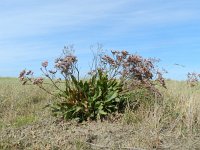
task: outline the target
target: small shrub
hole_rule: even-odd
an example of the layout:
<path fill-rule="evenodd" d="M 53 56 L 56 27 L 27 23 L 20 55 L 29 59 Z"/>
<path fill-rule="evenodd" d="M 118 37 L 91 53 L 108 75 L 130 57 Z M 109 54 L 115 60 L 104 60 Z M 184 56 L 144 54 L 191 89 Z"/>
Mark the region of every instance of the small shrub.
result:
<path fill-rule="evenodd" d="M 144 89 L 148 91 L 148 92 L 140 94 L 143 96 L 149 97 L 149 95 L 144 95 L 148 93 L 155 94 L 159 95 L 161 93 L 154 87 L 159 83 L 165 88 L 165 83 L 161 73 L 157 71 L 154 65 L 155 61 L 154 59 L 145 59 L 138 55 L 132 55 L 125 51 L 112 51 L 112 56 L 105 55 L 101 54 L 94 58 L 95 63 L 95 67 L 89 73 L 89 80 L 84 80 L 80 79 L 79 70 L 77 64 L 77 57 L 73 55 L 70 47 L 66 47 L 64 51 L 62 56 L 55 61 L 55 65 L 54 70 L 48 70 L 48 61 L 43 62 L 41 70 L 46 78 L 34 78 L 32 71 L 28 71 L 24 70 L 20 73 L 19 77 L 23 85 L 28 84 L 32 84 L 37 86 L 43 90 L 59 99 L 60 100 L 56 102 L 51 106 L 53 114 L 57 116 L 61 116 L 65 119 L 76 119 L 80 121 L 90 119 L 94 120 L 98 118 L 103 119 L 109 114 L 118 111 L 123 111 L 127 103 L 127 99 L 133 98 L 133 94 L 139 89 Z M 57 78 L 55 73 L 59 73 L 63 78 Z M 51 86 L 50 91 L 45 85 Z"/>
<path fill-rule="evenodd" d="M 65 119 L 69 119 L 76 118 L 80 121 L 86 120 L 89 118 L 94 119 L 98 118 L 102 118 L 108 114 L 114 112 L 118 110 L 118 105 L 120 101 L 119 97 L 119 93 L 121 89 L 121 87 L 120 83 L 115 80 L 110 80 L 108 79 L 108 75 L 104 73 L 100 70 L 98 70 L 97 74 L 93 75 L 93 77 L 87 81 L 79 80 L 79 81 L 73 76 L 71 76 L 72 80 L 71 82 L 71 86 L 66 89 L 65 93 L 60 93 L 59 96 L 62 96 L 66 98 L 66 100 L 53 106 L 52 107 L 54 114 L 57 115 L 62 114 Z"/>

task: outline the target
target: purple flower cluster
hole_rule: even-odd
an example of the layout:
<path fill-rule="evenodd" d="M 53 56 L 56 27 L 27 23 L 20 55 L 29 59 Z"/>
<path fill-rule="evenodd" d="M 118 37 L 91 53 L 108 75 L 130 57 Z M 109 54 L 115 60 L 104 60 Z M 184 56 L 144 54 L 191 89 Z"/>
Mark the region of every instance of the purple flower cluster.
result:
<path fill-rule="evenodd" d="M 60 58 L 56 59 L 55 64 L 55 68 L 56 68 L 62 72 L 60 73 L 66 73 L 66 74 L 71 72 L 71 70 L 73 67 L 73 66 L 77 61 L 77 60 L 76 56 L 70 55 L 65 56 L 64 58 Z"/>

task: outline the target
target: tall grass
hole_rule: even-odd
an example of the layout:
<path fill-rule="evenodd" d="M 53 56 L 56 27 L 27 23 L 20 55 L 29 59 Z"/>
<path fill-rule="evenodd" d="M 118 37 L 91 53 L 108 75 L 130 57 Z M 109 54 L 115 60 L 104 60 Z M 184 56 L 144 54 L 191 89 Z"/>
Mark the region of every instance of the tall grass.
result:
<path fill-rule="evenodd" d="M 46 111 L 42 109 L 48 102 L 51 98 L 45 93 L 36 87 L 32 86 L 25 86 L 27 87 L 22 86 L 16 78 L 0 78 L 0 126 L 1 128 L 5 128 L 11 126 L 20 126 L 25 125 L 28 123 L 30 123 L 42 118 L 42 115 L 48 115 L 44 113 Z"/>
<path fill-rule="evenodd" d="M 134 126 L 136 133 L 135 137 L 134 137 L 137 142 L 138 146 L 143 145 L 149 148 L 159 148 L 162 144 L 162 147 L 176 149 L 191 149 L 200 148 L 200 136 L 199 138 L 200 132 L 200 100 L 199 102 L 200 94 L 200 86 L 195 87 L 191 88 L 186 82 L 168 81 L 167 84 L 167 90 L 161 89 L 164 98 L 161 105 L 155 101 L 153 109 L 148 109 L 141 107 L 135 112 L 128 109 L 123 117 L 123 122 L 130 124 L 130 123 Z"/>

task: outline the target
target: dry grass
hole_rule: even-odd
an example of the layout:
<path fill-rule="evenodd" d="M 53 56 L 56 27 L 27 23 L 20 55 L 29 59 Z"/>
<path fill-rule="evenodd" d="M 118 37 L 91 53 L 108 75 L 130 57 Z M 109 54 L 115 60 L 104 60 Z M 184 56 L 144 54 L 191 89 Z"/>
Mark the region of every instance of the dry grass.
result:
<path fill-rule="evenodd" d="M 185 82 L 171 81 L 167 81 L 168 90 L 160 89 L 164 96 L 162 103 L 156 101 L 152 109 L 141 107 L 135 112 L 127 108 L 125 114 L 121 115 L 120 114 L 104 122 L 84 122 L 80 125 L 73 121 L 67 122 L 60 121 L 51 116 L 49 109 L 43 109 L 43 107 L 54 99 L 36 87 L 30 86 L 21 86 L 17 79 L 0 78 L 0 149 L 12 149 L 16 150 L 27 149 L 45 149 L 49 150 L 68 149 L 83 149 L 135 149 L 189 149 L 200 149 L 200 87 L 189 88 Z"/>

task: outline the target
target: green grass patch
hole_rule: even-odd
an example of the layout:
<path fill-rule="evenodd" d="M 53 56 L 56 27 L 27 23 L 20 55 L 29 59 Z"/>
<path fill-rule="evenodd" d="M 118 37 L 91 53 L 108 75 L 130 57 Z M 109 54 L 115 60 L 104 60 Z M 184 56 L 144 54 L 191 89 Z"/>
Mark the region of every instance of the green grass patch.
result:
<path fill-rule="evenodd" d="M 30 124 L 36 121 L 38 119 L 34 116 L 32 115 L 28 116 L 22 116 L 16 117 L 12 125 L 15 127 L 19 127 Z"/>

